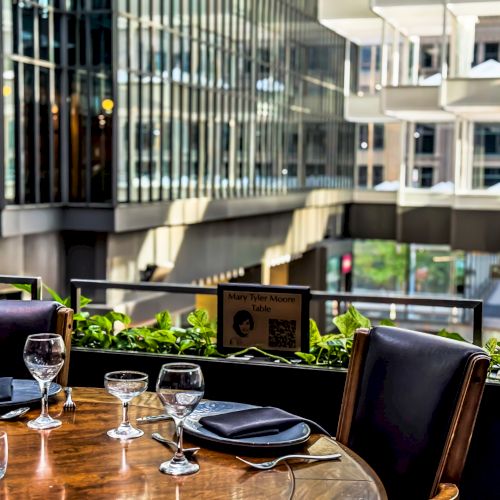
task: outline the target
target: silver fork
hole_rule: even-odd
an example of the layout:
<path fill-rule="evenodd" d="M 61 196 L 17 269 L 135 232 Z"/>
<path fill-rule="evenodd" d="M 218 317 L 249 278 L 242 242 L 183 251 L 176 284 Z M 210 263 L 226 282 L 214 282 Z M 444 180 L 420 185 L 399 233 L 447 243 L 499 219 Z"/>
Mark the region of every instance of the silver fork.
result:
<path fill-rule="evenodd" d="M 274 460 L 260 463 L 254 463 L 241 458 L 237 456 L 235 457 L 239 460 L 252 467 L 262 470 L 266 470 L 271 469 L 276 466 L 280 462 L 289 459 L 294 459 L 315 460 L 319 461 L 324 460 L 335 460 L 341 457 L 340 452 L 335 454 L 325 455 L 304 455 L 298 454 L 286 455 L 278 458 Z"/>
<path fill-rule="evenodd" d="M 63 409 L 72 411 L 76 410 L 76 404 L 73 402 L 72 397 L 72 388 L 67 386 L 64 390 L 64 391 L 66 395 L 66 399 L 63 405 Z"/>

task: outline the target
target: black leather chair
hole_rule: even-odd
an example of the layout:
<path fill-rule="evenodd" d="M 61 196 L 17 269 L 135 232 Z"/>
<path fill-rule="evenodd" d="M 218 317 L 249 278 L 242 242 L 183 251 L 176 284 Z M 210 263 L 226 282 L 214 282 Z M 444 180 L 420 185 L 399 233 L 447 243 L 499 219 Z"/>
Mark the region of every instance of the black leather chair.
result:
<path fill-rule="evenodd" d="M 382 480 L 390 499 L 428 499 L 443 490 L 438 498 L 457 498 L 460 477 L 465 461 L 487 373 L 489 358 L 482 349 L 468 343 L 455 341 L 428 334 L 390 327 L 377 327 L 370 330 L 363 329 L 356 332 L 343 398 L 336 439 L 351 448 L 369 463 Z M 449 483 L 445 489 L 442 483 Z"/>
<path fill-rule="evenodd" d="M 71 339 L 73 310 L 68 308 L 57 302 L 34 300 L 27 301 L 19 300 L 0 300 L 0 376 L 11 376 L 15 378 L 32 378 L 23 361 L 23 350 L 26 338 L 29 334 L 50 332 L 62 335 L 65 341 L 66 349 L 66 360 L 63 368 L 57 378 L 57 382 L 65 386 L 67 382 L 69 370 L 69 357 L 71 346 Z"/>

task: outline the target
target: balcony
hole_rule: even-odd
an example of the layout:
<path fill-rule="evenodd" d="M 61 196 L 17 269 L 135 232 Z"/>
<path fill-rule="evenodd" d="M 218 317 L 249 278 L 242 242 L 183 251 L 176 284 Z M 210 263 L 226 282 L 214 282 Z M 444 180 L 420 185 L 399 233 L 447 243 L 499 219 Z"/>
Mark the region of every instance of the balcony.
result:
<path fill-rule="evenodd" d="M 436 86 L 398 86 L 396 87 L 386 87 L 382 89 L 381 94 L 382 107 L 383 113 L 397 119 L 414 122 L 425 122 L 430 123 L 455 121 L 453 113 L 443 110 L 440 105 L 440 87 Z"/>

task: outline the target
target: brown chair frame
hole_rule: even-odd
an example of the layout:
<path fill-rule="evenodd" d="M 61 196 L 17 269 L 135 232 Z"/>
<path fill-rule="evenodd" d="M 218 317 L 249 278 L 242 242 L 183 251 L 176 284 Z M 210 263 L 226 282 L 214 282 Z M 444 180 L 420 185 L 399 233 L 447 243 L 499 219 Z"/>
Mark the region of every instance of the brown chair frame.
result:
<path fill-rule="evenodd" d="M 450 500 L 458 498 L 459 492 L 457 485 L 463 470 L 483 391 L 490 360 L 486 354 L 478 353 L 469 360 L 462 386 L 435 478 L 432 490 L 432 498 L 436 500 Z M 350 362 L 344 390 L 336 437 L 337 441 L 348 446 L 350 432 L 363 370 L 368 349 L 370 329 L 358 329 L 355 334 Z"/>
<path fill-rule="evenodd" d="M 66 307 L 61 307 L 57 310 L 56 327 L 56 333 L 62 336 L 64 340 L 66 350 L 66 354 L 64 366 L 57 376 L 56 381 L 58 383 L 64 387 L 68 385 L 70 356 L 73 324 L 73 310 Z"/>

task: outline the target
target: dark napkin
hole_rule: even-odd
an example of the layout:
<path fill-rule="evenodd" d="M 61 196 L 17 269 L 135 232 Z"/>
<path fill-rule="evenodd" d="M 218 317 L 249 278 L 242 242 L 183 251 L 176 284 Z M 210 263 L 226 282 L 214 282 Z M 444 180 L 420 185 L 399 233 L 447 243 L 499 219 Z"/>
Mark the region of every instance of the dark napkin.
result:
<path fill-rule="evenodd" d="M 12 398 L 12 393 L 13 387 L 12 389 L 13 378 L 11 377 L 0 377 L 0 401 L 4 401 L 11 400 Z"/>
<path fill-rule="evenodd" d="M 241 438 L 276 434 L 295 425 L 300 422 L 307 420 L 275 407 L 260 407 L 203 417 L 198 420 L 205 428 L 223 437 L 236 439 Z"/>

